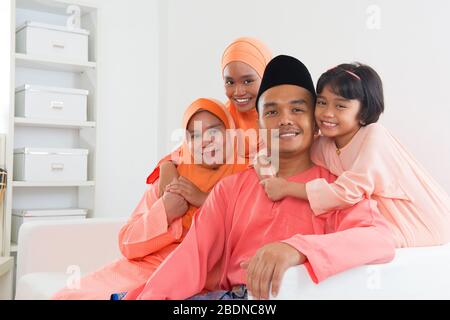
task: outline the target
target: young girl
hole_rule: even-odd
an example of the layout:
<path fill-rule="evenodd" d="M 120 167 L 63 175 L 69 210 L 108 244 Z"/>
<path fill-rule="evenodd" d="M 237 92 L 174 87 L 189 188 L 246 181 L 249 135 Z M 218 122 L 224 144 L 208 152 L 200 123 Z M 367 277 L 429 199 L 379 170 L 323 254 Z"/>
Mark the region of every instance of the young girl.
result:
<path fill-rule="evenodd" d="M 365 198 L 371 198 L 377 201 L 379 209 L 389 222 L 398 247 L 428 246 L 446 244 L 450 239 L 450 198 L 394 136 L 380 124 L 376 123 L 384 109 L 382 82 L 377 73 L 367 65 L 356 64 L 342 64 L 322 74 L 317 85 L 317 98 L 315 116 L 321 135 L 316 141 L 312 149 L 312 158 L 315 163 L 325 167 L 339 177 L 334 183 L 328 183 L 321 178 L 305 184 L 292 183 L 277 177 L 268 178 L 261 181 L 269 197 L 274 201 L 290 196 L 308 200 L 316 216 L 332 210 L 350 207 Z"/>
<path fill-rule="evenodd" d="M 243 37 L 235 40 L 225 49 L 222 58 L 222 73 L 226 95 L 229 99 L 226 106 L 234 121 L 237 129 L 245 130 L 258 128 L 258 115 L 255 106 L 255 101 L 264 71 L 266 65 L 271 59 L 271 53 L 267 46 L 257 39 L 247 37 Z M 147 184 L 152 184 L 159 178 L 159 184 L 160 196 L 170 182 L 179 175 L 176 169 L 176 164 L 169 160 L 173 157 L 178 157 L 179 148 L 170 155 L 163 158 L 147 179 Z M 247 159 L 253 156 L 247 154 L 250 152 L 249 143 L 250 143 L 247 139 L 245 152 Z"/>
<path fill-rule="evenodd" d="M 187 130 L 188 134 L 181 148 L 181 161 L 177 168 L 180 178 L 173 181 L 164 196 L 158 199 L 157 184 L 151 185 L 144 195 L 128 222 L 122 228 L 119 234 L 119 247 L 124 257 L 109 265 L 82 278 L 80 288 L 66 288 L 56 294 L 53 299 L 109 299 L 112 293 L 127 291 L 145 284 L 151 275 L 169 254 L 179 245 L 190 227 L 192 218 L 198 207 L 202 205 L 206 198 L 207 193 L 224 177 L 247 169 L 246 165 L 233 164 L 239 161 L 227 161 L 229 157 L 235 157 L 236 153 L 229 150 L 235 147 L 230 143 L 226 144 L 227 139 L 217 139 L 226 136 L 225 130 L 235 128 L 232 118 L 222 103 L 208 99 L 198 99 L 189 106 L 185 113 L 183 127 Z M 208 162 L 196 164 L 192 161 L 195 155 L 199 155 L 203 158 L 209 156 Z M 198 132 L 195 122 L 201 123 L 202 132 Z M 220 132 L 220 136 L 212 135 L 212 131 Z M 195 146 L 195 136 L 199 142 Z"/>

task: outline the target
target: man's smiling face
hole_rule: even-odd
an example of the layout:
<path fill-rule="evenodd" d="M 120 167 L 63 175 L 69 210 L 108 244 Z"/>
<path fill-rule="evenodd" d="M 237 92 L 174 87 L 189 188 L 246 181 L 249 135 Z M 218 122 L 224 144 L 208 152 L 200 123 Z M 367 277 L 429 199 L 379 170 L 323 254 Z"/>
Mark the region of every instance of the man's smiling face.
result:
<path fill-rule="evenodd" d="M 273 135 L 276 140 L 278 140 L 280 156 L 295 155 L 308 151 L 312 144 L 315 130 L 314 113 L 314 103 L 312 95 L 308 90 L 298 86 L 285 84 L 273 87 L 264 92 L 259 99 L 258 104 L 260 119 L 260 127 L 264 129 L 268 129 L 269 133 L 275 129 L 279 129 L 278 133 Z M 268 143 L 269 149 L 271 146 L 269 138 Z"/>

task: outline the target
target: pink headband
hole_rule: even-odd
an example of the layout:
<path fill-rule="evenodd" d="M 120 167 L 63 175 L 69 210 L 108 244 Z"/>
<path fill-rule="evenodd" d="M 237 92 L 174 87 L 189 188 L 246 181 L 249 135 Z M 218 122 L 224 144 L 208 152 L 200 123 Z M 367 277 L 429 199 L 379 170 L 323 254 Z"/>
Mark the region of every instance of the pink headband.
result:
<path fill-rule="evenodd" d="M 359 76 L 352 72 L 348 70 L 346 70 L 344 69 L 345 72 L 351 75 L 356 78 L 356 79 L 361 80 L 361 78 Z"/>
<path fill-rule="evenodd" d="M 339 68 L 349 74 L 355 78 L 359 80 L 361 80 L 361 78 L 356 74 L 355 73 L 345 69 L 341 68 Z M 338 68 L 338 66 L 332 68 L 328 70 L 327 71 L 327 72 L 334 69 Z"/>

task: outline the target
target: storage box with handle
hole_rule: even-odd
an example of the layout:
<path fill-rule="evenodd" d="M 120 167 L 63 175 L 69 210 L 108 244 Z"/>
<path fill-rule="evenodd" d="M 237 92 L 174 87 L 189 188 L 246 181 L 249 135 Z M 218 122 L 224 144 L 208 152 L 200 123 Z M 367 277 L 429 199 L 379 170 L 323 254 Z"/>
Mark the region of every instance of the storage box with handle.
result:
<path fill-rule="evenodd" d="M 16 116 L 34 119 L 62 120 L 65 121 L 87 121 L 87 102 L 88 90 L 39 86 L 26 84 L 20 87 L 16 88 L 15 111 Z"/>
<path fill-rule="evenodd" d="M 16 52 L 21 53 L 39 56 L 62 58 L 80 61 L 88 61 L 88 41 L 89 31 L 82 29 L 70 29 L 65 26 L 54 25 L 28 21 L 16 28 Z"/>
<path fill-rule="evenodd" d="M 44 148 L 20 148 L 14 150 L 14 160 L 13 175 L 14 181 L 55 182 L 82 181 L 87 181 L 87 163 L 88 149 L 66 149 Z"/>

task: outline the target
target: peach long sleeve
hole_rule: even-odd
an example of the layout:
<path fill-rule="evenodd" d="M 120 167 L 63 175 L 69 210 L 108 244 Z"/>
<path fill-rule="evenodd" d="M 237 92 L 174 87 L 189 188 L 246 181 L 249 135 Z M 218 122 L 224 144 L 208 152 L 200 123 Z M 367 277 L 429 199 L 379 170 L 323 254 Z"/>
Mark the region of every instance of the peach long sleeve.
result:
<path fill-rule="evenodd" d="M 176 220 L 171 225 L 167 225 L 167 218 L 162 200 L 157 198 L 156 184 L 149 186 L 129 220 L 122 228 L 119 235 L 119 247 L 124 256 L 100 269 L 81 277 L 80 288 L 76 289 L 64 288 L 54 295 L 52 299 L 62 299 L 66 300 L 79 299 L 109 299 L 112 293 L 129 291 L 139 286 L 143 286 L 151 275 L 164 260 L 176 247 L 183 233 L 181 219 Z"/>
<path fill-rule="evenodd" d="M 269 201 L 254 170 L 250 169 L 242 173 L 226 178 L 215 187 L 193 221 L 192 225 L 183 242 L 164 262 L 152 276 L 138 296 L 124 298 L 151 299 L 185 299 L 200 292 L 204 288 L 211 271 L 219 268 L 221 274 L 220 281 L 220 288 L 230 290 L 234 285 L 245 284 L 245 273 L 239 264 L 253 256 L 260 247 L 271 242 L 282 241 L 290 244 L 305 254 L 308 258 L 307 267 L 314 281 L 322 281 L 332 275 L 347 269 L 368 263 L 377 263 L 390 261 L 396 252 L 392 235 L 384 219 L 380 214 L 374 201 L 364 200 L 359 204 L 342 212 L 334 212 L 318 217 L 314 215 L 306 201 L 292 198 L 286 198 L 277 202 Z M 304 182 L 320 177 L 332 182 L 334 177 L 323 168 L 315 167 L 292 178 L 291 181 Z"/>
<path fill-rule="evenodd" d="M 142 258 L 163 248 L 170 244 L 180 240 L 183 232 L 182 222 L 180 218 L 172 222 L 173 223 L 168 226 L 167 217 L 162 198 L 158 198 L 157 187 L 157 183 L 149 186 L 127 223 L 121 229 L 119 233 L 119 246 L 122 253 L 126 258 L 131 259 Z"/>
<path fill-rule="evenodd" d="M 336 151 L 336 147 L 332 139 L 322 137 L 315 141 L 312 152 L 312 158 L 314 162 L 323 165 L 339 178 L 331 184 L 323 179 L 312 180 L 306 184 L 307 195 L 312 209 L 316 215 L 333 210 L 346 208 L 366 198 L 377 200 L 379 210 L 386 217 L 393 232 L 398 247 L 423 246 L 443 244 L 450 240 L 450 198 L 394 137 L 381 124 L 372 124 L 360 129 L 349 144 L 340 150 L 340 155 Z"/>

